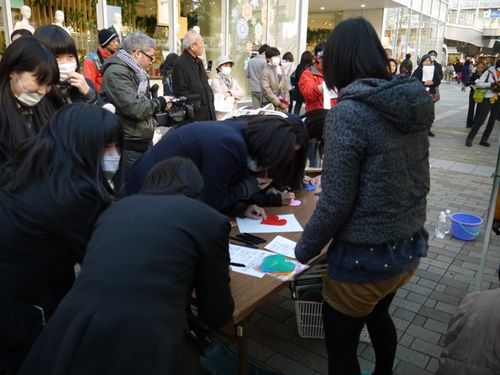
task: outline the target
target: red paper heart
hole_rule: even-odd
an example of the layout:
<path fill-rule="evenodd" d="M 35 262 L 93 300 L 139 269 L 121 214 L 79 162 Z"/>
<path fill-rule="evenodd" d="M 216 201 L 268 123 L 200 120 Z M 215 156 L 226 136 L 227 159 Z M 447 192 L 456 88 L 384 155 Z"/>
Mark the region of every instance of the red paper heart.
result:
<path fill-rule="evenodd" d="M 261 221 L 261 224 L 267 225 L 282 226 L 286 225 L 287 221 L 286 219 L 280 219 L 278 215 L 268 215 L 266 218 Z"/>

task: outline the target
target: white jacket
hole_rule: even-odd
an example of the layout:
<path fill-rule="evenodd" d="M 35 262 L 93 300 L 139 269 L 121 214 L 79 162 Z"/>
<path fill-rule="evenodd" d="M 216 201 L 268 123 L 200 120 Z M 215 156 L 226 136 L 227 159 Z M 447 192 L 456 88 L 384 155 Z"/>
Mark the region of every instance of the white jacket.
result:
<path fill-rule="evenodd" d="M 474 89 L 483 89 L 487 88 L 488 89 L 485 95 L 485 98 L 490 98 L 497 94 L 497 93 L 490 89 L 492 83 L 496 81 L 496 70 L 494 67 L 490 67 L 488 70 L 484 71 L 480 78 L 476 80 L 474 84 L 473 85 Z"/>

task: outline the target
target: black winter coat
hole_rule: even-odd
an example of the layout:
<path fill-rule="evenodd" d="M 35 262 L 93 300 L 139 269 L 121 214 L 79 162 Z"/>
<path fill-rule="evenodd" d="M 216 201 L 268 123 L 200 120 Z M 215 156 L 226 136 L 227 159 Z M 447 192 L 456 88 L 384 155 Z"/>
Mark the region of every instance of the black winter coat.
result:
<path fill-rule="evenodd" d="M 233 304 L 230 288 L 228 239 L 230 227 L 228 219 L 203 203 L 181 195 L 137 195 L 121 199 L 100 216 L 88 247 L 82 270 L 72 289 L 42 332 L 26 360 L 19 374 L 58 375 L 118 374 L 122 375 L 153 374 L 197 374 L 199 352 L 189 335 L 186 312 L 194 288 L 196 292 L 199 318 L 214 329 L 225 324 L 232 316 Z"/>
<path fill-rule="evenodd" d="M 214 104 L 214 98 L 212 90 L 208 82 L 208 78 L 202 62 L 199 58 L 194 58 L 185 50 L 177 60 L 173 68 L 172 79 L 173 93 L 175 97 L 197 94 L 201 96 L 200 100 L 194 102 L 194 120 L 199 121 L 212 120 L 216 120 Z"/>
<path fill-rule="evenodd" d="M 74 280 L 74 264 L 82 261 L 87 244 L 98 216 L 106 205 L 95 193 L 82 182 L 82 196 L 75 195 L 63 202 L 58 202 L 53 199 L 46 184 L 32 184 L 21 192 L 13 193 L 0 189 L 0 369 L 0 373 L 9 370 L 14 373 L 36 338 L 44 323 L 49 318 L 71 286 Z"/>

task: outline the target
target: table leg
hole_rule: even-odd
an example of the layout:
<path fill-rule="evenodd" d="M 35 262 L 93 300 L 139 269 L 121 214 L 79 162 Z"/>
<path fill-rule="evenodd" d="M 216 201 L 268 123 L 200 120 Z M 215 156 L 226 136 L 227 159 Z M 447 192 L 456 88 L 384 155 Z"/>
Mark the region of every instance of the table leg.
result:
<path fill-rule="evenodd" d="M 237 324 L 235 328 L 236 332 L 237 349 L 238 353 L 237 374 L 240 375 L 246 375 L 248 372 L 248 345 L 246 336 L 244 334 L 245 324 Z"/>

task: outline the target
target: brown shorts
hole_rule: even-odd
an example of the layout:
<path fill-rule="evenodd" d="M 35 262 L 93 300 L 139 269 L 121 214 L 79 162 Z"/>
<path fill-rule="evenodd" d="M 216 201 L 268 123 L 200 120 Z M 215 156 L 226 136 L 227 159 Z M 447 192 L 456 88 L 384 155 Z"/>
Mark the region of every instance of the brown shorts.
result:
<path fill-rule="evenodd" d="M 323 290 L 323 298 L 331 307 L 349 316 L 356 317 L 363 317 L 369 315 L 377 303 L 387 295 L 394 292 L 403 285 L 408 282 L 415 272 L 418 267 L 414 267 L 407 271 L 391 278 L 369 283 L 350 283 L 338 281 L 328 277 L 326 278 Z"/>

